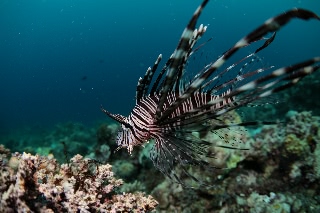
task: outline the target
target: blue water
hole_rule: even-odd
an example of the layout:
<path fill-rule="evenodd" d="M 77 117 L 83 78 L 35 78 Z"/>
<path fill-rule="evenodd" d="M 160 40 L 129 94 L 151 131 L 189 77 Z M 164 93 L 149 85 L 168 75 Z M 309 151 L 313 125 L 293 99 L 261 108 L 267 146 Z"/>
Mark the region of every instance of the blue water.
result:
<path fill-rule="evenodd" d="M 196 0 L 183 1 L 173 0 L 139 0 L 135 1 L 79 0 L 70 1 L 64 0 L 1 0 L 0 8 L 0 129 L 4 134 L 18 128 L 38 126 L 49 127 L 58 123 L 71 121 L 90 125 L 107 118 L 99 109 L 101 104 L 111 112 L 127 115 L 134 105 L 135 88 L 139 77 L 143 75 L 148 66 L 152 65 L 161 52 L 164 59 L 170 56 L 186 24 L 197 6 L 202 1 Z M 213 59 L 233 45 L 236 41 L 270 17 L 295 7 L 309 8 L 320 15 L 320 1 L 292 0 L 273 1 L 267 0 L 254 1 L 248 0 L 217 0 L 209 2 L 201 17 L 199 22 L 208 25 L 207 37 L 213 37 L 212 46 L 215 55 Z M 279 32 L 268 53 L 268 61 L 275 65 L 288 65 L 320 54 L 320 22 L 314 20 L 306 22 L 295 20 Z"/>

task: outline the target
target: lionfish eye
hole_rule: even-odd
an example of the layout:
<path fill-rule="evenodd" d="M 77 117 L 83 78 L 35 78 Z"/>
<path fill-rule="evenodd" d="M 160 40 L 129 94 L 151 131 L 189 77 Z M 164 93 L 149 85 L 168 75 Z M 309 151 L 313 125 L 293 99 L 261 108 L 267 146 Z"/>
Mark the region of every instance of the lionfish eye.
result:
<path fill-rule="evenodd" d="M 143 130 L 143 135 L 146 139 L 147 140 L 151 139 L 150 138 L 150 131 L 148 130 Z"/>

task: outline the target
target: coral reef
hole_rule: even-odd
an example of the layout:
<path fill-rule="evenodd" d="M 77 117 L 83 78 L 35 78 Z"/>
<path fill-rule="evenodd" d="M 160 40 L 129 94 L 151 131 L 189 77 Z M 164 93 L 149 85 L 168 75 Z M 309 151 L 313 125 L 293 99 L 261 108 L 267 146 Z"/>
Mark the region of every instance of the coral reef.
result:
<path fill-rule="evenodd" d="M 112 166 L 108 164 L 102 165 L 95 161 L 89 159 L 85 159 L 80 155 L 74 156 L 70 161 L 70 163 L 59 165 L 52 155 L 50 157 L 46 157 L 24 153 L 20 154 L 16 153 L 9 160 L 9 151 L 0 145 L 1 166 L 0 177 L 1 182 L 0 186 L 0 197 L 1 199 L 0 212 L 101 212 L 128 212 L 132 211 L 141 212 L 145 212 L 154 210 L 158 203 L 150 196 L 146 196 L 141 192 L 116 194 L 117 188 L 124 183 L 121 179 L 116 179 L 113 175 Z"/>
<path fill-rule="evenodd" d="M 237 203 L 245 212 L 256 213 L 263 213 L 267 212 L 278 213 L 303 212 L 319 212 L 320 208 L 316 207 L 312 201 L 308 200 L 304 200 L 301 194 L 296 194 L 296 195 L 289 193 L 284 194 L 280 193 L 276 193 L 270 192 L 269 195 L 261 195 L 255 192 L 252 192 L 247 199 L 244 199 L 239 196 L 237 198 Z M 307 202 L 309 202 L 310 206 L 307 206 Z"/>
<path fill-rule="evenodd" d="M 40 127 L 38 131 L 32 129 L 28 129 L 20 130 L 11 135 L 4 137 L 0 138 L 1 143 L 11 150 L 22 153 L 24 152 L 46 156 L 52 153 L 59 162 L 66 162 L 66 155 L 70 157 L 76 154 L 80 154 L 84 156 L 90 153 L 92 149 L 92 146 L 96 144 L 97 136 L 96 132 L 96 128 L 87 128 L 82 124 L 69 122 L 55 125 L 53 129 L 40 129 Z"/>
<path fill-rule="evenodd" d="M 193 190 L 180 188 L 178 184 L 171 184 L 170 180 L 166 180 L 153 189 L 152 194 L 159 203 L 159 211 L 201 212 L 296 212 L 320 212 L 320 183 L 319 173 L 320 169 L 320 117 L 314 116 L 309 112 L 296 112 L 292 111 L 287 114 L 287 122 L 274 125 L 269 125 L 261 127 L 257 130 L 251 132 L 251 135 L 244 132 L 232 134 L 235 137 L 240 137 L 245 140 L 249 148 L 248 150 L 225 151 L 221 150 L 216 151 L 221 162 L 228 169 L 218 170 L 212 174 L 210 180 L 212 181 L 213 187 L 204 186 L 198 189 Z M 212 135 L 207 137 L 215 138 L 217 136 Z M 208 175 L 205 172 L 200 175 Z"/>
<path fill-rule="evenodd" d="M 125 179 L 129 179 L 135 177 L 136 177 L 137 168 L 131 162 L 122 160 L 116 160 L 113 165 L 114 165 L 114 170 L 115 174 L 121 178 Z"/>
<path fill-rule="evenodd" d="M 118 129 L 118 125 L 117 125 L 113 123 L 108 125 L 105 123 L 103 123 L 99 125 L 99 126 L 96 133 L 97 137 L 97 139 L 96 143 L 93 143 L 93 152 L 90 152 L 89 157 L 97 160 L 104 163 L 108 162 L 110 159 L 111 153 L 112 155 L 111 150 L 113 150 L 116 148 L 116 144 L 114 142 L 113 144 L 114 138 Z"/>
<path fill-rule="evenodd" d="M 164 212 L 320 212 L 320 117 L 315 116 L 310 112 L 303 112 L 289 111 L 286 116 L 286 122 L 249 129 L 242 127 L 236 127 L 225 130 L 212 132 L 205 135 L 194 135 L 219 145 L 224 145 L 228 142 L 238 148 L 245 148 L 249 150 L 229 149 L 214 146 L 207 151 L 215 153 L 216 158 L 210 162 L 218 167 L 226 168 L 213 171 L 193 171 L 196 177 L 201 174 L 213 186 L 202 186 L 196 189 L 186 188 L 165 178 L 162 174 L 153 167 L 152 162 L 148 158 L 152 141 L 144 147 L 138 148 L 130 155 L 124 150 L 119 150 L 115 155 L 112 151 L 117 147 L 113 142 L 118 127 L 113 124 L 102 124 L 95 129 L 85 129 L 78 125 L 67 124 L 56 127 L 54 131 L 43 137 L 45 142 L 42 147 L 36 142 L 34 147 L 30 146 L 32 140 L 24 145 L 24 150 L 41 153 L 43 156 L 27 154 L 12 154 L 4 146 L 0 146 L 0 195 L 1 199 L 0 212 L 7 212 L 15 208 L 37 212 L 41 211 L 56 212 L 144 212 L 155 210 L 158 201 L 157 211 Z M 242 121 L 237 113 L 232 112 L 226 116 L 222 122 L 229 123 Z M 69 160 L 65 160 L 67 154 L 85 152 L 86 159 L 80 155 L 76 155 Z M 69 163 L 59 164 L 54 153 L 59 153 L 59 159 Z M 61 145 L 61 141 L 66 141 L 66 146 Z M 71 147 L 80 142 L 81 146 Z M 87 146 L 84 152 L 82 146 Z M 42 141 L 39 137 L 35 141 Z M 184 176 L 186 184 L 188 179 Z M 148 196 L 143 193 L 152 195 Z"/>

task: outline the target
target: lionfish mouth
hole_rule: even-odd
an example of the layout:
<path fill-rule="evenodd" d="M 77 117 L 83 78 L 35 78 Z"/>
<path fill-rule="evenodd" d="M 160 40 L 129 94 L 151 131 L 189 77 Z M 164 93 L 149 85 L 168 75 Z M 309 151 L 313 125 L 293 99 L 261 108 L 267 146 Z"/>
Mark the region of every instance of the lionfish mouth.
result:
<path fill-rule="evenodd" d="M 294 18 L 305 20 L 314 19 L 320 20 L 319 16 L 310 11 L 296 8 L 269 19 L 239 41 L 216 60 L 211 62 L 195 75 L 192 80 L 186 80 L 186 65 L 191 55 L 200 49 L 203 45 L 195 47 L 196 43 L 206 31 L 207 27 L 202 25 L 196 28 L 197 21 L 208 0 L 204 0 L 196 10 L 183 32 L 176 48 L 152 82 L 162 57 L 160 53 L 153 66 L 148 68 L 144 76 L 138 80 L 136 92 L 136 104 L 131 113 L 128 117 L 111 113 L 101 107 L 104 113 L 122 125 L 117 137 L 117 143 L 119 147 L 126 147 L 131 154 L 133 146 L 142 145 L 152 139 L 154 143 L 150 153 L 150 157 L 155 167 L 172 180 L 185 185 L 185 179 L 190 179 L 200 185 L 208 184 L 196 172 L 202 170 L 211 171 L 221 167 L 212 165 L 212 159 L 217 158 L 215 148 L 243 149 L 244 142 L 240 132 L 239 137 L 230 137 L 231 128 L 239 128 L 246 126 L 262 124 L 273 124 L 273 122 L 245 121 L 238 120 L 232 111 L 249 105 L 273 94 L 295 85 L 299 80 L 319 69 L 320 56 L 289 66 L 273 70 L 273 67 L 259 67 L 255 69 L 245 69 L 245 65 L 252 63 L 258 58 L 256 54 L 266 48 L 274 41 L 277 31 Z M 253 53 L 246 56 L 226 68 L 222 68 L 226 61 L 240 49 L 259 42 L 263 42 Z M 202 139 L 209 132 L 222 141 Z M 271 34 L 270 38 L 265 38 L 269 33 Z M 239 69 L 240 64 L 245 64 Z M 225 122 L 228 117 L 229 122 Z"/>

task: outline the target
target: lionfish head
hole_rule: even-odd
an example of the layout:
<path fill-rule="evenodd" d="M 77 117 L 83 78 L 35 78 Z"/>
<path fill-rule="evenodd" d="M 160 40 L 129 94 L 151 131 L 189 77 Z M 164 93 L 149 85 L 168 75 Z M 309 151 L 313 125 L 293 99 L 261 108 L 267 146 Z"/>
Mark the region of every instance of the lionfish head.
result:
<path fill-rule="evenodd" d="M 137 129 L 134 124 L 130 118 L 130 115 L 129 117 L 125 117 L 121 115 L 117 114 L 113 114 L 101 107 L 101 110 L 111 118 L 119 123 L 120 123 L 121 127 L 117 134 L 116 140 L 116 144 L 118 145 L 117 151 L 118 150 L 122 148 L 127 148 L 128 151 L 131 155 L 134 146 L 142 145 L 151 138 L 150 137 L 149 129 L 144 127 L 139 128 L 139 132 Z"/>

